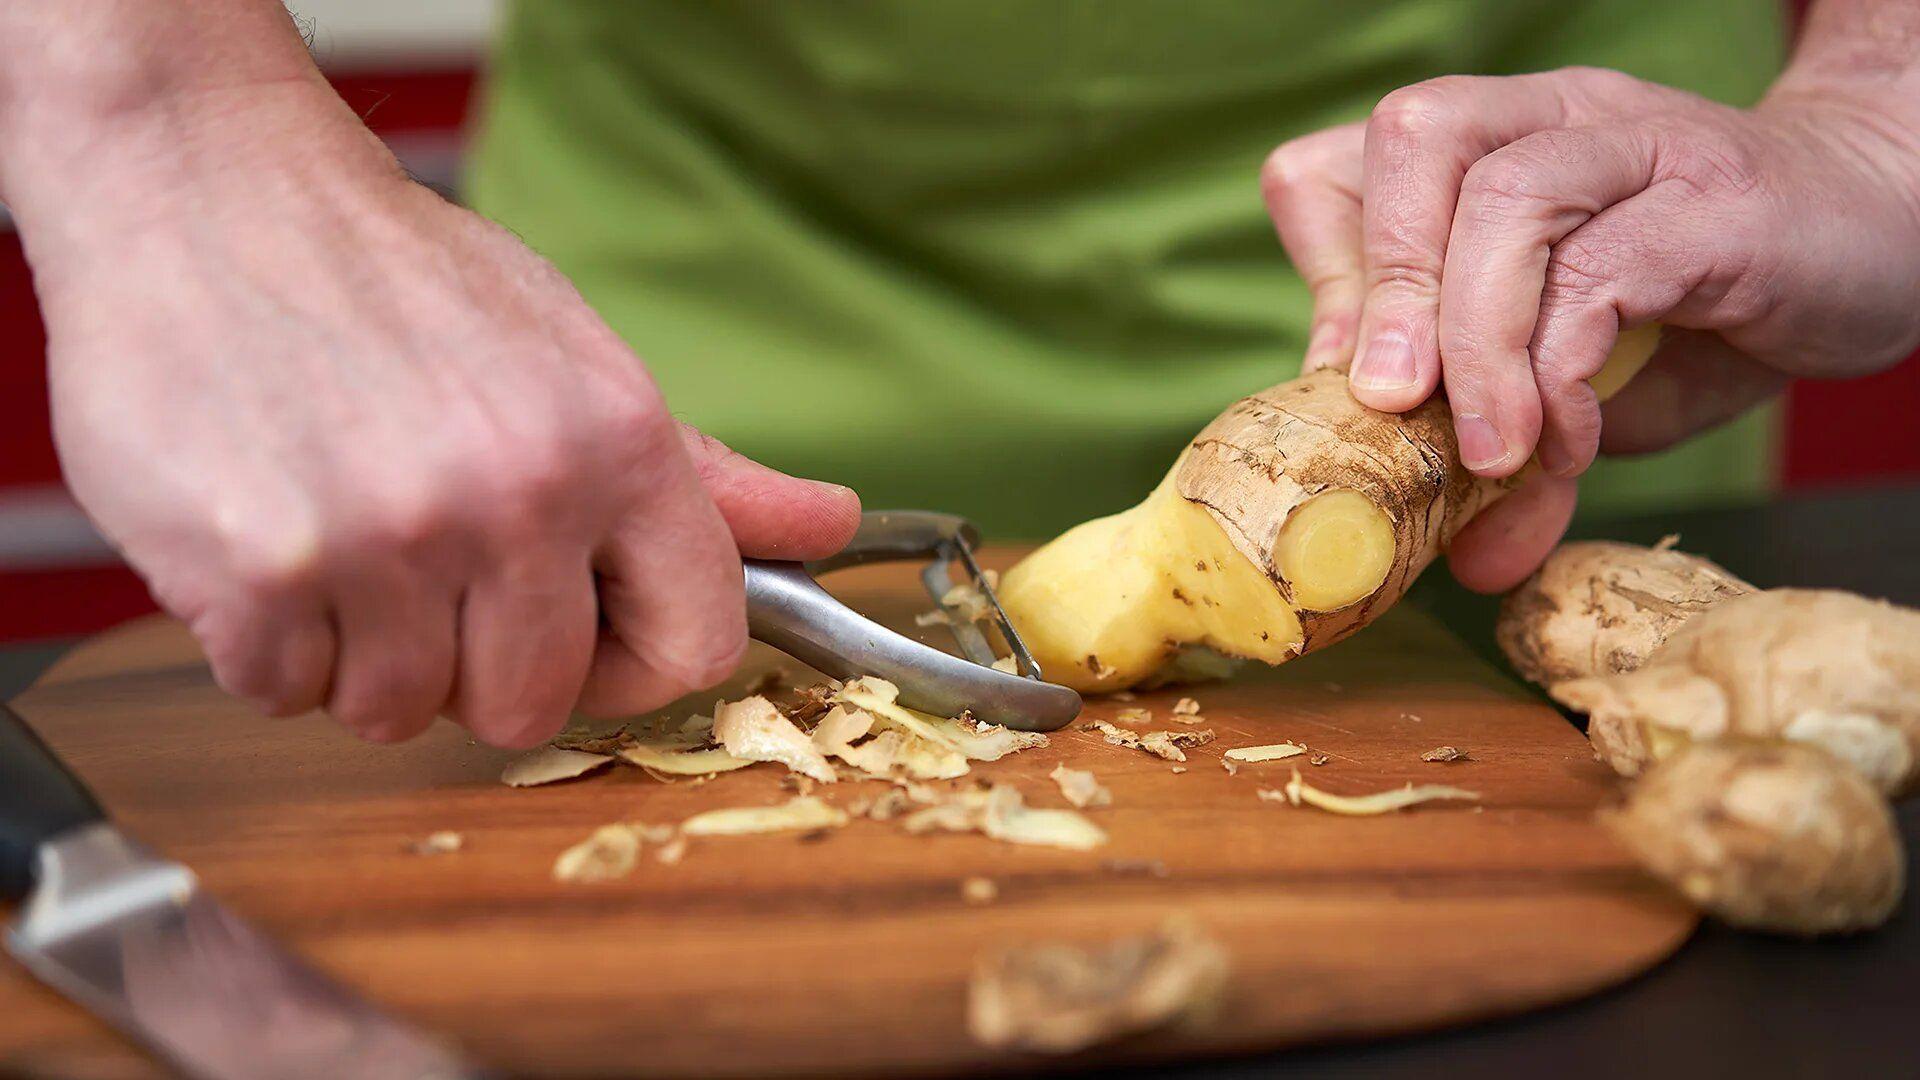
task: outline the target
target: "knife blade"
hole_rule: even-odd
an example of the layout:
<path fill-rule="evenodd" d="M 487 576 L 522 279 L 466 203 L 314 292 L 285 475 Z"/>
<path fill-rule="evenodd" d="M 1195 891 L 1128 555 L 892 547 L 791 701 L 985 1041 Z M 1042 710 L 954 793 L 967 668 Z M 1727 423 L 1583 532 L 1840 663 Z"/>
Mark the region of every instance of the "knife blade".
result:
<path fill-rule="evenodd" d="M 217 1080 L 318 1080 L 351 1077 L 375 1080 L 444 1080 L 482 1077 L 447 1046 L 382 1014 L 359 996 L 312 970 L 205 893 L 192 871 L 127 838 L 109 821 L 92 795 L 12 710 L 0 704 L 0 895 L 26 901 L 6 938 L 6 948 L 42 981 L 140 1042 L 187 1076 Z"/>

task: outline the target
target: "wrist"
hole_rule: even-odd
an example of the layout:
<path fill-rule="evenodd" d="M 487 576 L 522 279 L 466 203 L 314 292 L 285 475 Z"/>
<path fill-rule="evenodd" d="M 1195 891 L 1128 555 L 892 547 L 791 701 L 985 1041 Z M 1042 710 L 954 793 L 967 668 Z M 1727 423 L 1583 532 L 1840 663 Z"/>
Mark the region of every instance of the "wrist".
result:
<path fill-rule="evenodd" d="M 207 214 L 252 175 L 254 188 L 275 196 L 274 176 L 398 178 L 397 164 L 324 81 L 279 0 L 196 0 L 190 5 L 143 0 L 64 0 L 57 5 L 0 6 L 0 194 L 18 221 L 30 252 L 78 240 L 90 232 L 118 230 L 177 205 Z"/>
<path fill-rule="evenodd" d="M 1913 235 L 1920 236 L 1920 114 L 1905 100 L 1891 101 L 1839 80 L 1783 78 L 1754 109 L 1756 115 L 1775 127 L 1809 164 L 1817 164 L 1830 175 L 1853 177 L 1886 197 L 1882 207 L 1905 210 L 1901 221 L 1885 221 L 1886 226 L 1910 225 Z"/>
<path fill-rule="evenodd" d="M 37 272 L 68 256 L 114 252 L 145 232 L 175 229 L 190 218 L 209 225 L 261 212 L 291 219 L 301 210 L 345 203 L 408 183 L 393 156 L 324 83 L 291 80 L 177 94 L 139 108 L 88 114 L 67 138 L 41 141 L 11 157 L 0 190 L 6 196 Z M 34 126 L 58 123 L 57 114 L 41 114 Z"/>

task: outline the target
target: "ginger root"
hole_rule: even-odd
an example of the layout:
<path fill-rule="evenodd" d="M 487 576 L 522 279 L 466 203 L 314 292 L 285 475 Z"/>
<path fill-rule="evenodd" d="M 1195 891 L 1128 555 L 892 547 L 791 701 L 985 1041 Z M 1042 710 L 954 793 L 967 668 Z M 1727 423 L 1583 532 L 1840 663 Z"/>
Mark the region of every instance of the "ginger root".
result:
<path fill-rule="evenodd" d="M 1532 577 L 1505 597 L 1495 629 L 1499 645 L 1520 675 L 1552 692 L 1555 684 L 1572 679 L 1631 671 L 1641 666 L 1683 623 L 1723 600 L 1753 592 L 1755 588 L 1708 560 L 1672 549 L 1669 542 L 1651 549 L 1612 541 L 1561 543 Z"/>
<path fill-rule="evenodd" d="M 1243 398 L 1201 431 L 1146 500 L 1129 511 L 1076 526 L 1026 559 L 1004 576 L 997 595 L 1048 678 L 1083 691 L 1114 691 L 1141 684 L 1194 647 L 1275 664 L 1339 641 L 1390 608 L 1473 515 L 1506 493 L 1514 481 L 1482 481 L 1460 465 L 1450 410 L 1438 396 L 1404 415 L 1378 413 L 1355 402 L 1341 373 L 1322 370 Z M 1602 377 L 1615 388 L 1646 362 L 1658 341 L 1657 326 L 1622 333 Z"/>
<path fill-rule="evenodd" d="M 1920 779 L 1920 612 L 1838 591 L 1779 589 L 1726 599 L 1678 628 L 1651 660 L 1634 671 L 1556 683 L 1554 696 L 1590 717 L 1589 735 L 1603 761 L 1630 777 L 1689 743 L 1726 739 L 1769 740 L 1814 745 L 1854 768 L 1884 793 L 1897 794 L 1912 790 Z"/>
<path fill-rule="evenodd" d="M 1718 743 L 1693 745 L 1654 766 L 1629 794 L 1623 806 L 1602 815 L 1602 822 L 1647 868 L 1699 906 L 1735 926 L 1775 932 L 1817 934 L 1872 928 L 1889 918 L 1904 888 L 1904 857 L 1890 808 L 1862 776 L 1817 750 L 1789 744 Z"/>
<path fill-rule="evenodd" d="M 1497 636 L 1516 667 L 1568 707 L 1589 714 L 1588 734 L 1598 757 L 1624 776 L 1642 776 L 1621 810 L 1602 815 L 1606 824 L 1648 869 L 1725 922 L 1752 929 L 1809 934 L 1858 930 L 1887 919 L 1905 886 L 1903 857 L 1886 796 L 1920 787 L 1920 612 L 1836 591 L 1781 589 L 1759 592 L 1708 561 L 1670 551 L 1615 544 L 1566 544 L 1504 604 Z"/>

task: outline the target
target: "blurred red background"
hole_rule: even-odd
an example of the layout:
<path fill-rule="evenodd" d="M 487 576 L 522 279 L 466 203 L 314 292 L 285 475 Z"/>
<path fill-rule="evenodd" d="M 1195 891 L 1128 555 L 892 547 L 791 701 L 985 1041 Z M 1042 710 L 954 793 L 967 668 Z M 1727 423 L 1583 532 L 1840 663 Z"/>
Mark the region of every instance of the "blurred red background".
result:
<path fill-rule="evenodd" d="M 0 641 L 87 633 L 153 608 L 145 589 L 92 534 L 64 494 L 49 432 L 43 359 L 44 339 L 26 267 L 10 222 L 0 212 Z M 1920 439 L 1914 438 L 1915 407 L 1920 404 L 1920 356 L 1878 376 L 1845 383 L 1801 383 L 1790 391 L 1784 412 L 1783 454 L 1778 466 L 1778 488 L 1786 492 L 1835 485 L 1920 479 Z M 335 85 L 420 179 L 447 189 L 457 181 L 462 135 L 477 79 L 477 50 L 449 55 L 441 48 L 409 58 L 402 51 L 371 48 L 356 56 L 337 56 L 329 65 Z"/>

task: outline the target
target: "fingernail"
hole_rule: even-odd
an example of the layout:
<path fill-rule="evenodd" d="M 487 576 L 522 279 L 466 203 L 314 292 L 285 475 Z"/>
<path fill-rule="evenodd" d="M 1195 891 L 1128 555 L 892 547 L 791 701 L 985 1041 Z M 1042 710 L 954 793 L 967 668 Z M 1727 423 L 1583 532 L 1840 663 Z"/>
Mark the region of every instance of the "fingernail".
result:
<path fill-rule="evenodd" d="M 1570 455 L 1561 447 L 1557 440 L 1543 439 L 1536 450 L 1541 467 L 1550 475 L 1561 478 L 1570 477 L 1574 468 L 1574 462 Z"/>
<path fill-rule="evenodd" d="M 1415 380 L 1415 361 L 1410 342 L 1400 334 L 1390 332 L 1378 335 L 1369 344 L 1364 353 L 1355 363 L 1351 376 L 1353 385 L 1370 390 L 1397 390 L 1411 386 Z"/>
<path fill-rule="evenodd" d="M 1478 471 L 1502 466 L 1509 458 L 1509 448 L 1495 428 L 1482 416 L 1470 413 L 1456 414 L 1456 429 L 1461 461 L 1469 470 Z"/>

